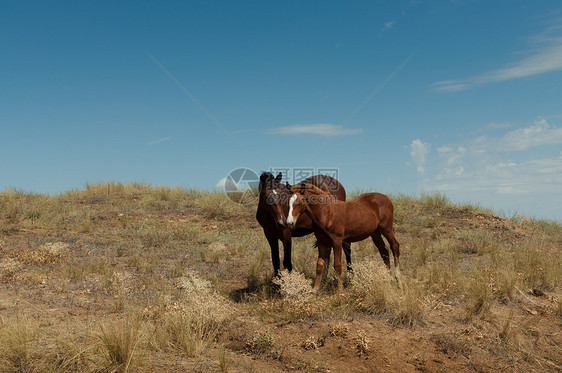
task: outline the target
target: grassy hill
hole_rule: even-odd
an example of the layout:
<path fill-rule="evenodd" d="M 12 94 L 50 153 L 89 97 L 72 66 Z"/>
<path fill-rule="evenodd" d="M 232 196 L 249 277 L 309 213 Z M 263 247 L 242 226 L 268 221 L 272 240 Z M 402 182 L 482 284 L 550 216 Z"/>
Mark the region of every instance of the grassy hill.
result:
<path fill-rule="evenodd" d="M 309 372 L 436 371 L 560 371 L 562 367 L 562 226 L 556 222 L 535 220 L 520 216 L 507 219 L 471 205 L 452 205 L 443 195 L 394 196 L 396 236 L 401 245 L 402 287 L 398 286 L 388 274 L 374 245 L 369 240 L 352 245 L 355 273 L 345 278 L 343 295 L 336 294 L 332 268 L 320 295 L 310 293 L 317 254 L 312 236 L 294 239 L 293 262 L 297 270 L 272 283 L 269 247 L 254 217 L 256 205 L 241 206 L 232 202 L 223 194 L 137 184 L 102 183 L 56 196 L 23 193 L 10 190 L 0 193 L 0 371 L 50 372 L 63 371 L 142 371 L 258 372 L 285 371 Z"/>

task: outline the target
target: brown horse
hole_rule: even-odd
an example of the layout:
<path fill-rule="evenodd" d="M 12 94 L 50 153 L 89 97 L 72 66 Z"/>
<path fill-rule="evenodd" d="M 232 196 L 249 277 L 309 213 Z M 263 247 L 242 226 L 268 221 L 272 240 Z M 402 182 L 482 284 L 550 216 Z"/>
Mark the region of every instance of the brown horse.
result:
<path fill-rule="evenodd" d="M 279 248 L 279 239 L 283 244 L 284 253 L 283 264 L 284 268 L 290 271 L 292 270 L 291 253 L 292 237 L 301 237 L 309 234 L 313 232 L 313 225 L 311 220 L 306 216 L 299 220 L 299 223 L 294 226 L 292 230 L 288 229 L 285 223 L 289 208 L 288 202 L 291 195 L 290 191 L 291 185 L 281 183 L 282 175 L 280 172 L 275 178 L 270 172 L 263 172 L 260 177 L 259 190 L 259 201 L 256 215 L 256 219 L 262 227 L 271 249 L 271 256 L 275 275 L 278 275 L 280 269 Z M 346 193 L 344 187 L 335 179 L 326 175 L 316 175 L 303 180 L 302 183 L 315 185 L 328 194 L 333 196 L 338 200 L 346 200 Z M 348 270 L 351 270 L 351 256 L 349 243 L 344 243 L 343 247 L 346 257 Z"/>
<path fill-rule="evenodd" d="M 342 241 L 355 242 L 371 237 L 388 269 L 390 269 L 389 255 L 382 237 L 386 238 L 389 243 L 394 257 L 395 276 L 398 280 L 400 274 L 399 265 L 399 244 L 394 235 L 393 228 L 393 204 L 387 196 L 379 193 L 366 193 L 349 202 L 338 201 L 329 194 L 312 185 L 301 184 L 292 188 L 292 195 L 289 201 L 289 211 L 286 223 L 291 228 L 297 227 L 299 221 L 307 215 L 314 220 L 314 232 L 317 238 L 319 254 L 314 289 L 319 290 L 321 276 L 332 246 L 334 250 L 334 268 L 337 274 L 338 290 L 341 291 L 341 263 Z"/>

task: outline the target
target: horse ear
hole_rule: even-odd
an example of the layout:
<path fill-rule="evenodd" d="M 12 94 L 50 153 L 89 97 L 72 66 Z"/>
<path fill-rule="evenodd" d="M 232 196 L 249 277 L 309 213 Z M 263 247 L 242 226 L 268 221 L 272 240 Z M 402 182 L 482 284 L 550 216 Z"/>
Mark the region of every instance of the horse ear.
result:
<path fill-rule="evenodd" d="M 264 183 L 270 180 L 274 176 L 271 173 L 267 172 L 262 172 L 262 174 L 260 176 L 260 182 L 263 183 Z"/>
<path fill-rule="evenodd" d="M 286 186 L 289 190 L 291 187 L 291 186 L 287 180 L 286 185 Z"/>
<path fill-rule="evenodd" d="M 282 174 L 280 171 L 276 177 L 275 176 L 275 180 L 278 184 L 281 180 L 282 178 Z"/>
<path fill-rule="evenodd" d="M 305 191 L 305 184 L 303 183 L 301 183 L 300 190 L 301 191 L 299 191 L 301 195 L 303 195 Z"/>

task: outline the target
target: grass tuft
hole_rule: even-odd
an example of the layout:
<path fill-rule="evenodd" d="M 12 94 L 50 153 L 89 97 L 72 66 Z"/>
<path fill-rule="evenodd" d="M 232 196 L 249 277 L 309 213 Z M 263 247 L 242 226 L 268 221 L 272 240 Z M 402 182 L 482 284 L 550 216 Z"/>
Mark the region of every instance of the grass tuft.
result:
<path fill-rule="evenodd" d="M 358 264 L 354 266 L 354 275 L 351 281 L 351 287 L 347 293 L 352 304 L 360 311 L 388 317 L 392 323 L 402 325 L 413 326 L 423 323 L 424 317 L 424 307 L 422 301 L 423 288 L 414 282 L 406 279 L 402 279 L 400 287 L 390 275 L 387 269 L 378 262 L 371 261 L 366 263 Z"/>
<path fill-rule="evenodd" d="M 129 372 L 137 361 L 137 355 L 138 349 L 144 335 L 141 319 L 137 314 L 126 318 L 119 322 L 108 324 L 103 323 L 99 325 L 101 330 L 98 336 L 102 344 L 109 367 L 119 372 Z"/>
<path fill-rule="evenodd" d="M 38 334 L 38 328 L 34 321 L 25 316 L 23 317 L 16 317 L 0 322 L 0 363 L 6 367 L 9 367 L 15 371 L 28 371 L 31 366 L 31 345 L 35 340 Z"/>

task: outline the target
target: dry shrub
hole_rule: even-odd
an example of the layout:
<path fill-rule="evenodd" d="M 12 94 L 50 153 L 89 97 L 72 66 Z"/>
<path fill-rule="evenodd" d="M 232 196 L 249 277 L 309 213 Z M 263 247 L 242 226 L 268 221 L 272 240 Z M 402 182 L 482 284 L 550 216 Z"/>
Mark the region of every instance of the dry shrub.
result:
<path fill-rule="evenodd" d="M 330 328 L 329 335 L 343 338 L 347 336 L 349 329 L 347 325 L 341 323 L 337 323 L 339 324 L 334 325 Z"/>
<path fill-rule="evenodd" d="M 310 281 L 305 278 L 304 274 L 300 273 L 295 270 L 291 272 L 284 270 L 278 276 L 271 281 L 278 286 L 281 297 L 281 301 L 279 305 L 285 312 L 284 316 L 291 320 L 303 319 L 315 315 L 329 307 L 329 298 L 316 297 Z"/>
<path fill-rule="evenodd" d="M 219 326 L 231 317 L 232 313 L 232 306 L 228 300 L 217 292 L 213 287 L 212 283 L 206 280 L 199 278 L 198 275 L 192 272 L 188 272 L 178 280 L 177 286 L 182 292 L 180 301 L 183 312 L 191 314 L 206 321 L 208 323 L 213 323 Z"/>
<path fill-rule="evenodd" d="M 351 287 L 345 294 L 349 297 L 349 301 L 355 306 L 357 310 L 369 313 L 387 316 L 394 324 L 399 324 L 413 326 L 423 321 L 424 315 L 424 307 L 421 298 L 425 292 L 419 285 L 403 277 L 399 286 L 390 275 L 388 270 L 375 261 L 368 262 L 359 264 L 354 266 L 354 276 L 351 281 Z"/>
<path fill-rule="evenodd" d="M 369 339 L 365 331 L 363 330 L 359 330 L 357 335 L 354 339 L 356 344 L 357 354 L 360 356 L 365 355 L 369 352 L 369 348 L 368 343 L 369 343 Z"/>
<path fill-rule="evenodd" d="M 19 261 L 13 258 L 9 257 L 6 257 L 0 260 L 0 279 L 9 278 L 11 278 L 18 271 L 22 268 L 22 263 Z"/>
<path fill-rule="evenodd" d="M 7 371 L 26 371 L 30 368 L 31 360 L 30 354 L 31 352 L 31 343 L 35 341 L 38 331 L 36 323 L 32 320 L 26 317 L 15 317 L 4 321 L 0 318 L 0 367 L 2 367 Z"/>
<path fill-rule="evenodd" d="M 153 347 L 158 349 L 171 347 L 181 351 L 188 356 L 193 357 L 201 355 L 207 347 L 215 341 L 222 327 L 231 319 L 233 307 L 228 300 L 216 292 L 210 282 L 202 279 L 193 273 L 188 273 L 177 280 L 177 287 L 180 291 L 177 301 L 165 300 L 159 308 L 146 310 L 156 325 L 152 343 Z"/>
<path fill-rule="evenodd" d="M 246 344 L 245 349 L 249 352 L 253 354 L 258 355 L 268 354 L 273 350 L 275 340 L 273 332 L 269 329 L 265 330 L 266 331 L 256 333 Z"/>
<path fill-rule="evenodd" d="M 50 243 L 46 243 L 42 245 L 41 244 L 40 250 L 43 251 L 50 253 L 52 255 L 57 256 L 61 256 L 67 253 L 68 253 L 69 248 L 69 244 L 68 243 L 60 242 L 54 242 Z"/>
<path fill-rule="evenodd" d="M 312 299 L 314 292 L 311 286 L 310 281 L 305 278 L 304 274 L 294 271 L 290 272 L 286 270 L 280 272 L 279 276 L 271 280 L 280 287 L 280 294 L 285 301 L 295 307 L 301 307 Z"/>
<path fill-rule="evenodd" d="M 300 344 L 300 347 L 304 349 L 305 350 L 314 350 L 318 349 L 317 340 L 317 339 L 312 336 L 309 336 L 307 339 Z"/>
<path fill-rule="evenodd" d="M 37 250 L 27 250 L 18 252 L 12 255 L 19 261 L 24 264 L 45 264 L 65 262 L 68 260 L 68 244 L 61 242 L 54 243 L 47 243 L 43 245 Z"/>

